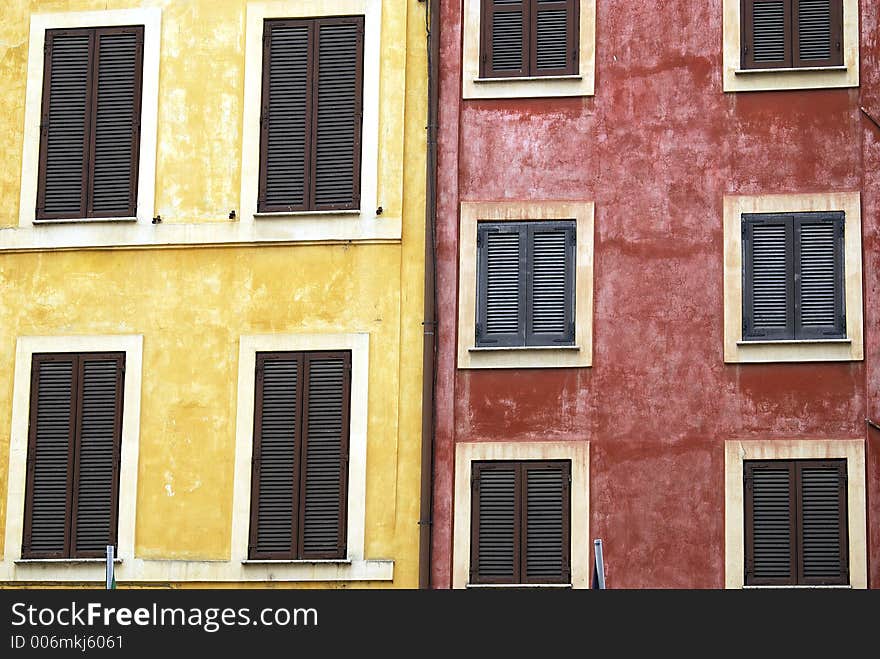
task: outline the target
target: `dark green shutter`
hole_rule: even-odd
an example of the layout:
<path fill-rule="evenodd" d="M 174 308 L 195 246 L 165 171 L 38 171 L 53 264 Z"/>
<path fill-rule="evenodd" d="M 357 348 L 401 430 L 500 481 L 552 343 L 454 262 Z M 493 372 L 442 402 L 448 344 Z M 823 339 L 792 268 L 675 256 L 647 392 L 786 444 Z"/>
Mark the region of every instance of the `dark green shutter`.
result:
<path fill-rule="evenodd" d="M 530 17 L 529 0 L 483 0 L 483 9 L 481 19 L 481 38 L 482 44 L 481 67 L 481 76 L 485 78 L 527 76 L 529 63 L 528 58 L 528 41 L 530 37 L 529 22 Z"/>
<path fill-rule="evenodd" d="M 253 452 L 250 558 L 295 558 L 294 530 L 297 524 L 297 514 L 300 426 L 302 355 L 275 355 L 257 354 L 255 402 L 255 438 Z"/>
<path fill-rule="evenodd" d="M 514 223 L 481 224 L 478 228 L 478 306 L 476 340 L 478 346 L 513 346 L 525 344 L 525 311 L 526 253 L 527 239 L 520 224 Z"/>
<path fill-rule="evenodd" d="M 806 584 L 845 584 L 849 582 L 848 567 L 848 554 L 846 464 L 844 460 L 829 461 L 803 461 L 798 463 L 799 501 L 800 548 L 801 558 L 798 582 Z"/>
<path fill-rule="evenodd" d="M 532 42 L 530 69 L 531 75 L 573 75 L 578 73 L 579 65 L 578 22 L 579 18 L 579 0 L 532 0 Z"/>
<path fill-rule="evenodd" d="M 842 20 L 843 0 L 793 0 L 793 25 L 796 32 L 793 42 L 793 67 L 825 66 L 839 66 L 843 64 L 843 37 Z"/>
<path fill-rule="evenodd" d="M 524 537 L 523 582 L 552 583 L 564 584 L 570 582 L 570 566 L 569 562 L 570 540 L 570 463 L 524 463 L 525 504 Z"/>
<path fill-rule="evenodd" d="M 792 246 L 792 225 L 788 218 L 781 216 L 755 216 L 743 215 L 743 277 L 744 281 L 743 300 L 744 307 L 743 320 L 743 337 L 747 339 L 780 340 L 794 338 L 794 258 Z"/>
<path fill-rule="evenodd" d="M 473 464 L 471 560 L 471 583 L 515 583 L 519 581 L 520 563 L 520 511 L 519 468 L 517 463 L 484 463 L 478 462 Z"/>
<path fill-rule="evenodd" d="M 824 213 L 820 214 L 801 214 L 794 218 L 794 244 L 796 275 L 795 289 L 796 303 L 795 334 L 798 339 L 820 338 L 842 338 L 846 337 L 845 295 L 844 213 Z"/>
<path fill-rule="evenodd" d="M 534 222 L 527 227 L 527 244 L 528 282 L 526 294 L 526 318 L 527 322 L 526 345 L 540 346 L 549 345 L 570 345 L 574 343 L 574 305 L 575 291 L 576 233 L 574 223 Z"/>
<path fill-rule="evenodd" d="M 302 558 L 343 558 L 346 554 L 348 444 L 350 404 L 350 353 L 313 353 L 306 356 L 308 380 L 304 406 L 306 416 L 303 437 L 303 475 L 301 487 L 301 528 Z"/>
<path fill-rule="evenodd" d="M 793 583 L 796 573 L 796 537 L 795 472 L 793 464 L 787 461 L 747 462 L 744 466 L 745 506 L 746 584 L 763 585 L 783 585 Z"/>

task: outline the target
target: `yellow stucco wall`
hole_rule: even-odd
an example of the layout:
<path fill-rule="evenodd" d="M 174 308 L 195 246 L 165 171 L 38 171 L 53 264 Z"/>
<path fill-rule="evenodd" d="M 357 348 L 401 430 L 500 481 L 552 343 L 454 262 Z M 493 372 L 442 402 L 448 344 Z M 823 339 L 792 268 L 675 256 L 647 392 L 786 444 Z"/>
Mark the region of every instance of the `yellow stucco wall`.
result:
<path fill-rule="evenodd" d="M 135 554 L 143 559 L 224 560 L 230 555 L 231 518 L 239 337 L 254 333 L 370 333 L 365 557 L 395 560 L 393 586 L 417 586 L 421 400 L 421 328 L 424 237 L 426 80 L 424 5 L 413 0 L 384 0 L 382 14 L 382 89 L 379 134 L 378 195 L 388 215 L 402 218 L 402 239 L 368 244 L 260 244 L 220 247 L 0 252 L 0 529 L 4 528 L 16 337 L 40 335 L 143 334 L 144 342 Z M 228 222 L 227 214 L 238 205 L 240 184 L 246 0 L 4 0 L 0 13 L 0 82 L 5 110 L 0 114 L 0 153 L 7 165 L 0 169 L 0 226 L 14 227 L 18 220 L 29 22 L 30 13 L 161 6 L 162 20 L 155 209 L 166 222 Z M 380 586 L 384 583 L 308 583 L 312 586 Z"/>

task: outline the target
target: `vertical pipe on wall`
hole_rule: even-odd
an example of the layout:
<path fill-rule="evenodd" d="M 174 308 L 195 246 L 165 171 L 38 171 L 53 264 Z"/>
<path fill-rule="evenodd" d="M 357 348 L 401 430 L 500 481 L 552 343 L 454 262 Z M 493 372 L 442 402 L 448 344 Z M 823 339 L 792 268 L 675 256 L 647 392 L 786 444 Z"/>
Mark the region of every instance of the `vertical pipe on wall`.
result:
<path fill-rule="evenodd" d="M 439 0 L 426 0 L 427 53 L 428 73 L 428 115 L 427 119 L 425 259 L 423 336 L 423 366 L 421 480 L 419 559 L 419 589 L 431 589 L 431 555 L 433 499 L 434 403 L 436 336 L 436 267 L 435 252 L 437 153 L 437 130 L 439 107 Z"/>

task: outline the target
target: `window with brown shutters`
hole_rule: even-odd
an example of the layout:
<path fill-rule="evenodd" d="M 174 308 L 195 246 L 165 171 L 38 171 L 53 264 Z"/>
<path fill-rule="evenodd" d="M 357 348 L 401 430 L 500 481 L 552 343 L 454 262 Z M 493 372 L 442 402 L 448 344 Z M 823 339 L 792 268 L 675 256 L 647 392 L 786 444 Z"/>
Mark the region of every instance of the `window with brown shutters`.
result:
<path fill-rule="evenodd" d="M 554 76 L 578 74 L 579 44 L 579 0 L 483 0 L 481 22 L 481 78 Z"/>
<path fill-rule="evenodd" d="M 576 227 L 574 221 L 535 221 L 531 222 L 480 222 L 477 235 L 478 260 L 476 343 L 478 347 L 542 346 L 573 345 L 575 325 L 574 319 Z"/>
<path fill-rule="evenodd" d="M 741 65 L 743 69 L 797 68 L 843 66 L 843 0 L 742 0 L 742 50 Z"/>
<path fill-rule="evenodd" d="M 745 546 L 745 585 L 840 585 L 849 583 L 846 460 L 767 460 L 744 462 Z"/>
<path fill-rule="evenodd" d="M 46 31 L 45 47 L 36 220 L 130 217 L 136 216 L 141 114 L 144 26 L 79 29 L 56 29 Z"/>
<path fill-rule="evenodd" d="M 346 557 L 347 495 L 351 361 L 350 352 L 257 353 L 249 558 L 254 559 L 331 559 Z"/>
<path fill-rule="evenodd" d="M 34 354 L 32 362 L 31 397 L 23 546 L 22 558 L 73 558 L 104 557 L 107 545 L 116 545 L 124 369 L 124 353 L 95 353 L 73 354 Z"/>
<path fill-rule="evenodd" d="M 809 212 L 777 214 L 742 214 L 743 265 L 743 339 L 747 341 L 841 339 L 846 337 L 845 291 L 844 212 Z"/>
<path fill-rule="evenodd" d="M 472 463 L 472 501 L 470 582 L 476 584 L 570 584 L 570 498 L 571 466 L 569 461 L 482 461 Z"/>
<path fill-rule="evenodd" d="M 280 212 L 342 210 L 358 209 L 360 205 L 360 177 L 362 118 L 364 17 L 355 16 L 312 19 L 266 20 L 264 27 L 260 170 L 258 201 L 258 212 Z"/>

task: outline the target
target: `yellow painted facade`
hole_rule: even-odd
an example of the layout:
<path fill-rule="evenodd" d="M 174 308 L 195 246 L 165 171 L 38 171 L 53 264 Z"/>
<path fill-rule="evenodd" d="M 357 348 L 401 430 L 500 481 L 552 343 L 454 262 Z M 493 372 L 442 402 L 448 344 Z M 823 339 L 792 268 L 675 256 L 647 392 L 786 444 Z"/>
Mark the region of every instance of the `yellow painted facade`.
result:
<path fill-rule="evenodd" d="M 214 223 L 225 231 L 245 214 L 241 206 L 247 5 L 268 5 L 283 14 L 285 7 L 332 5 L 332 0 L 249 2 L 245 0 L 4 0 L 0 13 L 0 86 L 4 91 L 4 110 L 0 115 L 0 228 L 0 531 L 6 528 L 16 346 L 21 337 L 116 335 L 141 335 L 143 344 L 134 556 L 152 564 L 144 581 L 119 586 L 268 586 L 346 587 L 417 587 L 418 564 L 426 122 L 425 5 L 414 0 L 362 0 L 381 9 L 378 125 L 363 127 L 378 135 L 378 157 L 375 163 L 376 199 L 383 212 L 366 209 L 351 221 L 393 227 L 381 237 L 359 238 L 329 230 L 301 240 L 293 229 L 287 237 L 245 234 L 219 239 L 207 228 L 189 233 L 192 226 Z M 221 583 L 200 577 L 210 567 L 232 561 L 239 348 L 241 336 L 270 335 L 369 334 L 364 558 L 393 560 L 393 578 L 376 581 L 345 578 L 321 581 L 269 576 L 264 580 Z M 125 229 L 151 231 L 154 227 L 125 224 L 85 248 L 46 248 L 40 229 L 19 226 L 30 21 L 32 14 L 142 8 L 161 8 L 161 24 L 154 208 L 164 221 L 154 229 L 191 237 L 112 242 Z M 74 583 L 69 566 L 59 565 L 38 584 Z M 93 223 L 62 226 L 58 235 L 95 231 Z M 2 549 L 14 584 L 26 581 Z M 320 223 L 320 216 L 300 220 Z"/>

